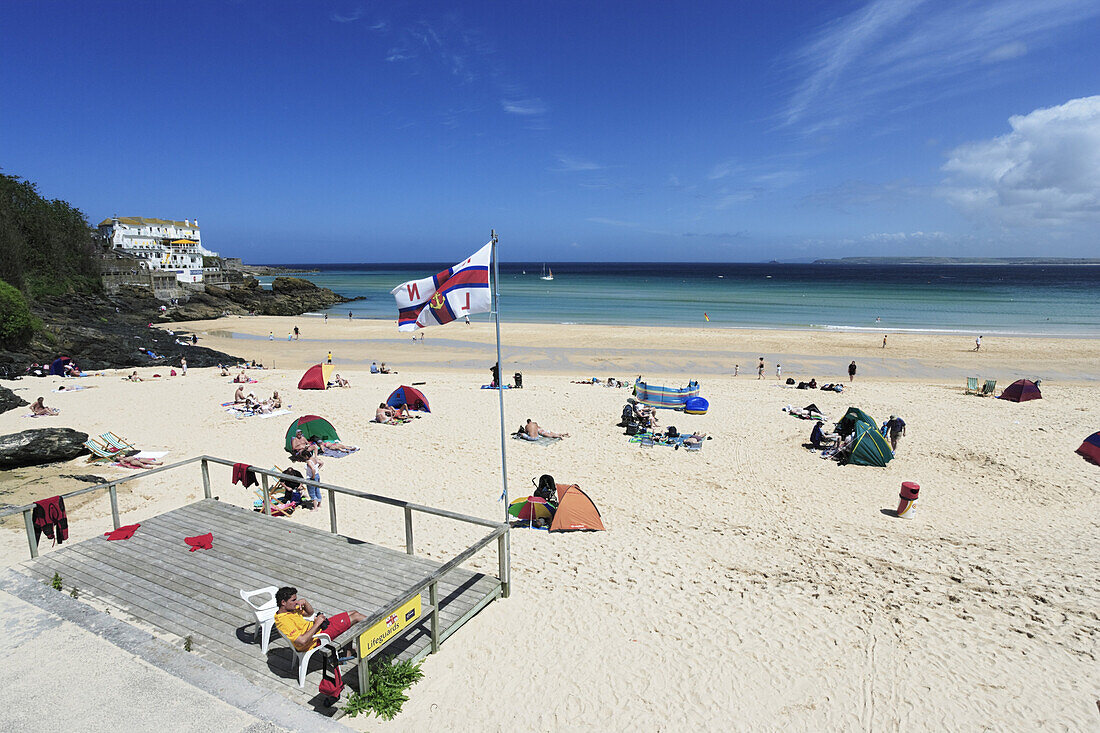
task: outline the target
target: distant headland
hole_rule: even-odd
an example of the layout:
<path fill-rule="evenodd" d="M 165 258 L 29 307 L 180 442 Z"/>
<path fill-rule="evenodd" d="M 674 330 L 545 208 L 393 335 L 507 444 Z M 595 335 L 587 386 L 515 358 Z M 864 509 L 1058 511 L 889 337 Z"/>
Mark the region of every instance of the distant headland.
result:
<path fill-rule="evenodd" d="M 835 265 L 839 264 L 850 265 L 970 265 L 998 266 L 1017 265 L 1033 266 L 1038 265 L 1100 265 L 1100 259 L 1088 258 L 1002 257 L 845 257 L 834 259 L 817 259 L 811 264 Z"/>

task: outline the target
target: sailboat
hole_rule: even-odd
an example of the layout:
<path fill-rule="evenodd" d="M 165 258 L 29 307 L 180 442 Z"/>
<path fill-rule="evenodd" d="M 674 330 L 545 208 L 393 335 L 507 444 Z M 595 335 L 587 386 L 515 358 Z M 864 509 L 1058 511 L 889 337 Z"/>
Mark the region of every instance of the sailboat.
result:
<path fill-rule="evenodd" d="M 555 280 L 551 268 L 548 272 L 544 263 L 543 268 L 543 274 L 541 275 L 541 279 L 546 281 L 550 281 Z"/>

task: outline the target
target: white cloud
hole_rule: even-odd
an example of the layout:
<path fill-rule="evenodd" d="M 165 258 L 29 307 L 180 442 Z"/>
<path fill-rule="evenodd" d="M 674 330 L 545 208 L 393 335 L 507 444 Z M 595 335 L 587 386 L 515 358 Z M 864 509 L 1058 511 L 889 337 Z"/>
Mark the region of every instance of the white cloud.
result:
<path fill-rule="evenodd" d="M 1083 21 L 1100 14 L 1100 3 L 1090 0 L 999 0 L 934 4 L 919 0 L 872 0 L 860 9 L 829 24 L 795 54 L 792 65 L 801 78 L 790 95 L 782 116 L 787 125 L 796 124 L 815 131 L 845 124 L 861 115 L 896 106 L 897 99 L 886 99 L 901 92 L 926 100 L 934 95 L 927 89 L 918 94 L 915 88 L 934 86 L 935 96 L 958 94 L 967 87 L 960 81 L 984 64 L 1005 62 L 1025 55 L 1029 50 L 1057 44 L 1058 32 L 1078 28 Z"/>
<path fill-rule="evenodd" d="M 345 14 L 338 12 L 331 13 L 330 19 L 336 22 L 343 23 L 354 22 L 365 16 L 365 10 L 361 7 L 356 7 L 355 9 Z"/>
<path fill-rule="evenodd" d="M 1038 109 L 1009 119 L 1011 132 L 992 139 L 964 144 L 953 150 L 943 170 L 950 175 L 942 192 L 947 199 L 968 213 L 1010 225 L 1029 224 L 1063 225 L 1068 223 L 1100 221 L 1100 95 L 1071 100 L 1056 107 Z"/>
<path fill-rule="evenodd" d="M 604 166 L 587 160 L 565 155 L 557 155 L 558 165 L 550 170 L 557 172 L 577 172 L 602 170 Z"/>
<path fill-rule="evenodd" d="M 525 116 L 534 116 L 544 114 L 546 110 L 545 104 L 538 98 L 530 99 L 508 100 L 501 100 L 501 104 L 504 111 L 513 114 Z"/>

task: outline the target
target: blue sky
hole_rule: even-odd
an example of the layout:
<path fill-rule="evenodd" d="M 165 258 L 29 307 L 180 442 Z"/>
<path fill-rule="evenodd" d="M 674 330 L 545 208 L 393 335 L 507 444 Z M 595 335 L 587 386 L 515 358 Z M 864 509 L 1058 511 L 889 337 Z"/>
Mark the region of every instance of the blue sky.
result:
<path fill-rule="evenodd" d="M 442 261 L 467 255 L 497 229 L 507 261 L 652 260 L 750 261 L 857 255 L 1100 256 L 1100 4 L 1094 0 L 1051 0 L 687 3 L 120 2 L 14 2 L 0 4 L 5 41 L 0 47 L 0 169 L 36 181 L 45 195 L 70 200 L 95 223 L 112 214 L 200 220 L 206 246 L 251 262 Z"/>

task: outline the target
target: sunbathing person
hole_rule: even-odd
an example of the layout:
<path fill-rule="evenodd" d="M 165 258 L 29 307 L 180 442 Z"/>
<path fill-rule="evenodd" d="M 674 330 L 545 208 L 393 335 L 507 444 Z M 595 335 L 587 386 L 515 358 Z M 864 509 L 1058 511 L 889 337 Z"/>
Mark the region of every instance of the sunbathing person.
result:
<path fill-rule="evenodd" d="M 375 421 L 384 424 L 397 424 L 393 410 L 384 403 L 380 403 L 376 411 Z"/>
<path fill-rule="evenodd" d="M 338 387 L 350 387 L 350 381 L 341 377 L 339 374 L 335 374 L 334 377 L 333 384 Z"/>
<path fill-rule="evenodd" d="M 569 433 L 556 433 L 543 429 L 535 422 L 528 417 L 524 430 L 528 440 L 537 440 L 539 436 L 551 438 L 565 438 L 569 437 Z"/>
<path fill-rule="evenodd" d="M 50 408 L 45 406 L 43 402 L 44 397 L 39 397 L 35 402 L 30 405 L 31 415 L 37 416 L 58 415 L 60 411 L 56 408 Z"/>
<path fill-rule="evenodd" d="M 282 402 L 278 392 L 274 391 L 272 397 L 269 402 L 271 409 L 280 409 L 282 406 Z"/>
<path fill-rule="evenodd" d="M 274 618 L 274 623 L 281 633 L 288 638 L 297 650 L 304 652 L 320 644 L 315 636 L 322 632 L 334 639 L 357 623 L 367 618 L 357 611 L 344 612 L 328 618 L 324 613 L 315 611 L 310 602 L 304 599 L 298 600 L 296 588 L 287 586 L 278 589 L 275 598 L 278 608 Z"/>
<path fill-rule="evenodd" d="M 121 453 L 115 457 L 116 463 L 123 467 L 139 469 L 147 469 L 158 465 L 162 465 L 163 462 L 155 459 L 138 457 L 136 454 L 140 452 L 135 450 L 125 455 Z"/>
<path fill-rule="evenodd" d="M 245 391 L 243 386 L 239 386 L 234 394 L 233 403 L 242 403 L 246 402 L 247 398 Z"/>
<path fill-rule="evenodd" d="M 313 441 L 314 445 L 318 447 L 318 450 L 328 450 L 348 453 L 355 452 L 359 448 L 344 444 L 338 441 L 326 441 L 316 437 Z"/>
<path fill-rule="evenodd" d="M 123 379 L 134 382 L 141 382 L 144 380 L 139 377 L 136 370 L 128 376 Z"/>
<path fill-rule="evenodd" d="M 230 376 L 230 372 L 226 366 L 220 366 L 221 372 L 220 376 L 225 377 Z"/>
<path fill-rule="evenodd" d="M 694 432 L 692 434 L 684 437 L 682 441 L 682 445 L 688 445 L 700 443 L 709 438 L 706 433 Z"/>

